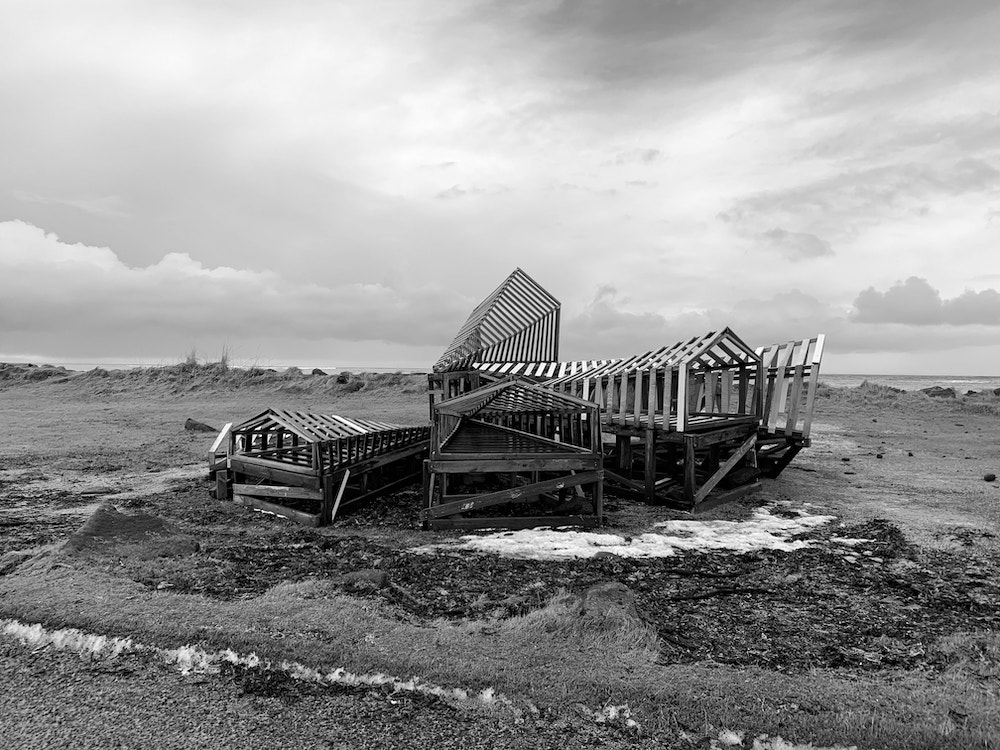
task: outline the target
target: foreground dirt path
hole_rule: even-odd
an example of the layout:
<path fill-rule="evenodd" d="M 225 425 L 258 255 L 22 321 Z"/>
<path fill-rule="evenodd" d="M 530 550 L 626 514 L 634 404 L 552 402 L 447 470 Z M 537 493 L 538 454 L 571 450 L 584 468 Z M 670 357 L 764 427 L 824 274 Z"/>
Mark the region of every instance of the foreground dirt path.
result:
<path fill-rule="evenodd" d="M 241 748 L 245 749 L 364 748 L 504 748 L 665 747 L 638 737 L 624 737 L 612 729 L 561 719 L 514 725 L 511 721 L 473 715 L 425 697 L 369 690 L 334 690 L 290 682 L 282 684 L 251 674 L 184 675 L 148 656 L 131 654 L 98 661 L 48 649 L 34 650 L 0 638 L 0 671 L 5 681 L 0 700 L 0 745 L 23 750 L 62 748 L 87 749 L 125 748 L 192 749 Z"/>

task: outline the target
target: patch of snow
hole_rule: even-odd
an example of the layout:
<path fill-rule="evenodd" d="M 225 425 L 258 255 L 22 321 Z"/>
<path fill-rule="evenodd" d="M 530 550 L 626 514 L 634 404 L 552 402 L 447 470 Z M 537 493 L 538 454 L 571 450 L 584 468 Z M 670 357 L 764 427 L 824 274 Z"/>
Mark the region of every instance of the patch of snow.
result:
<path fill-rule="evenodd" d="M 457 542 L 419 546 L 410 550 L 419 553 L 429 553 L 445 550 L 464 550 L 492 553 L 512 558 L 546 560 L 590 558 L 603 551 L 627 558 L 669 557 L 685 551 L 701 552 L 722 551 L 743 553 L 766 549 L 790 551 L 810 546 L 813 542 L 792 537 L 835 520 L 833 516 L 811 514 L 800 510 L 794 519 L 776 515 L 766 508 L 760 508 L 746 521 L 706 520 L 674 520 L 654 524 L 655 531 L 632 537 L 596 532 L 540 528 L 462 536 Z"/>
<path fill-rule="evenodd" d="M 818 746 L 811 743 L 795 743 L 787 741 L 779 736 L 771 737 L 765 734 L 761 734 L 754 737 L 748 750 L 858 750 L 857 746 L 851 745 Z M 709 746 L 710 750 L 721 750 L 736 747 L 745 748 L 746 732 L 724 729 L 719 734 L 717 739 L 711 739 Z"/>
<path fill-rule="evenodd" d="M 227 662 L 241 667 L 284 672 L 294 679 L 325 685 L 342 685 L 358 687 L 389 687 L 395 692 L 408 692 L 430 695 L 452 702 L 473 701 L 484 705 L 509 707 L 513 705 L 508 698 L 489 687 L 474 695 L 462 688 L 449 688 L 422 681 L 417 676 L 406 680 L 380 673 L 370 674 L 356 674 L 340 668 L 326 673 L 297 662 L 282 661 L 275 663 L 262 659 L 254 653 L 242 656 L 229 649 L 212 652 L 188 645 L 173 649 L 163 649 L 138 643 L 131 640 L 87 633 L 74 629 L 47 630 L 37 623 L 29 625 L 15 620 L 0 620 L 0 636 L 6 636 L 35 649 L 51 646 L 57 650 L 68 651 L 92 658 L 113 659 L 123 653 L 140 653 L 153 654 L 169 665 L 174 666 L 183 674 L 210 674 L 218 672 L 221 664 Z"/>

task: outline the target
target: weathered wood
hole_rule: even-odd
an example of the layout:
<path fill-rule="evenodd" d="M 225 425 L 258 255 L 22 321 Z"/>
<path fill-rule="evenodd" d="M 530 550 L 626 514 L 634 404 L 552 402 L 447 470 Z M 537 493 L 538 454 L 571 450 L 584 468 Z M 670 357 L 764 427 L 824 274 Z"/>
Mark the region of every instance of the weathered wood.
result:
<path fill-rule="evenodd" d="M 233 492 L 243 495 L 251 495 L 259 497 L 268 497 L 292 499 L 322 500 L 322 491 L 317 489 L 287 486 L 281 486 L 250 484 L 239 483 L 233 485 Z"/>
<path fill-rule="evenodd" d="M 259 511 L 269 513 L 286 518 L 300 524 L 310 526 L 319 526 L 321 521 L 319 514 L 311 514 L 291 509 L 284 506 L 268 502 L 252 496 L 234 494 L 233 501 L 237 504 Z"/>
<path fill-rule="evenodd" d="M 750 435 L 714 473 L 711 477 L 706 480 L 694 495 L 694 504 L 696 505 L 704 500 L 704 499 L 715 487 L 743 458 L 747 453 L 753 449 L 756 442 L 756 433 Z"/>
<path fill-rule="evenodd" d="M 237 455 L 230 457 L 229 463 L 231 472 L 275 482 L 285 483 L 293 486 L 308 487 L 316 489 L 320 489 L 320 476 L 310 475 L 273 468 L 265 463 L 249 462 L 243 457 Z"/>
<path fill-rule="evenodd" d="M 429 507 L 425 512 L 428 518 L 437 518 L 447 516 L 471 510 L 475 510 L 527 497 L 535 497 L 544 492 L 595 482 L 603 477 L 602 472 L 596 471 L 561 477 L 490 493 L 485 493 L 474 498 L 448 503 L 443 503 Z"/>
<path fill-rule="evenodd" d="M 254 456 L 250 456 L 242 454 L 238 454 L 231 457 L 231 461 L 237 461 L 244 466 L 254 466 L 273 469 L 289 474 L 313 476 L 318 476 L 319 472 L 318 468 L 311 466 L 297 466 L 292 464 L 282 463 L 278 463 Z"/>

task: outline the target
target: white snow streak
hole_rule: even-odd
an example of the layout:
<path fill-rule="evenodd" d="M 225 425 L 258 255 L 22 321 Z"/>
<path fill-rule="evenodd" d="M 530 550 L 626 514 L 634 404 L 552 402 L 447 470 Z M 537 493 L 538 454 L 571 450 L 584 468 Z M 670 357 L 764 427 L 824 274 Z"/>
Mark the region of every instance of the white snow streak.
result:
<path fill-rule="evenodd" d="M 458 542 L 416 547 L 413 552 L 426 553 L 442 550 L 467 550 L 493 553 L 511 558 L 544 560 L 586 558 L 605 552 L 627 558 L 669 557 L 685 551 L 701 552 L 722 551 L 745 553 L 765 549 L 790 551 L 810 546 L 811 541 L 791 539 L 797 535 L 835 520 L 835 516 L 810 514 L 804 511 L 791 511 L 795 517 L 778 516 L 765 507 L 755 511 L 750 519 L 742 521 L 710 520 L 673 520 L 655 524 L 652 531 L 633 537 L 594 532 L 540 528 L 462 536 Z"/>

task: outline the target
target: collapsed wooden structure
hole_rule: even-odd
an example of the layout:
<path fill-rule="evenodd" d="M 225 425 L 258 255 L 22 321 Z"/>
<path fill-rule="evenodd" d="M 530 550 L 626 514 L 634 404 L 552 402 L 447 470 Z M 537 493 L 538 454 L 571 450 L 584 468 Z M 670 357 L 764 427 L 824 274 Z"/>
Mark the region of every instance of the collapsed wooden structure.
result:
<path fill-rule="evenodd" d="M 629 358 L 567 362 L 558 361 L 559 302 L 518 268 L 470 314 L 469 318 L 429 375 L 430 413 L 437 430 L 443 428 L 450 400 L 462 406 L 475 403 L 478 391 L 493 393 L 501 383 L 513 377 L 533 382 L 555 393 L 594 404 L 599 411 L 590 420 L 591 434 L 598 436 L 607 481 L 650 502 L 669 502 L 695 511 L 708 508 L 759 488 L 759 476 L 776 477 L 808 442 L 823 345 L 823 336 L 752 349 L 729 327 Z M 426 518 L 430 519 L 434 482 L 427 490 L 427 476 L 444 474 L 446 443 L 432 437 L 431 452 L 436 469 L 425 474 Z M 480 449 L 489 453 L 488 440 L 478 444 L 473 433 L 464 431 L 462 445 L 468 461 Z"/>
<path fill-rule="evenodd" d="M 625 489 L 642 495 L 647 501 L 674 500 L 691 509 L 707 507 L 709 494 L 728 479 L 728 492 L 713 494 L 712 505 L 756 489 L 756 439 L 760 420 L 756 385 L 760 380 L 762 358 L 729 328 L 638 355 L 592 371 L 549 380 L 547 387 L 593 400 L 601 407 L 602 431 L 614 436 L 615 446 L 610 456 L 617 468 L 607 478 Z M 749 471 L 733 473 L 743 467 Z"/>
<path fill-rule="evenodd" d="M 822 334 L 811 338 L 763 347 L 756 350 L 762 361 L 764 384 L 761 390 L 764 395 L 761 400 L 761 423 L 758 435 L 758 462 L 763 475 L 774 479 L 802 449 L 809 446 L 813 412 L 825 339 Z"/>
<path fill-rule="evenodd" d="M 375 421 L 278 409 L 268 410 L 234 427 L 227 425 L 210 452 L 210 462 L 215 468 L 217 499 L 229 499 L 257 510 L 283 516 L 303 524 L 317 526 L 331 523 L 341 510 L 386 493 L 418 479 L 430 436 L 430 426 L 409 427 Z M 225 444 L 224 461 L 219 455 Z"/>
<path fill-rule="evenodd" d="M 599 525 L 602 516 L 603 478 L 598 406 L 592 402 L 550 390 L 526 380 L 516 379 L 491 384 L 434 405 L 429 459 L 424 462 L 424 489 L 425 507 L 422 516 L 426 528 L 473 528 L 490 527 L 525 528 L 541 525 Z M 499 510 L 507 510 L 507 515 L 494 515 Z M 511 512 L 511 506 L 517 506 L 521 512 Z"/>

